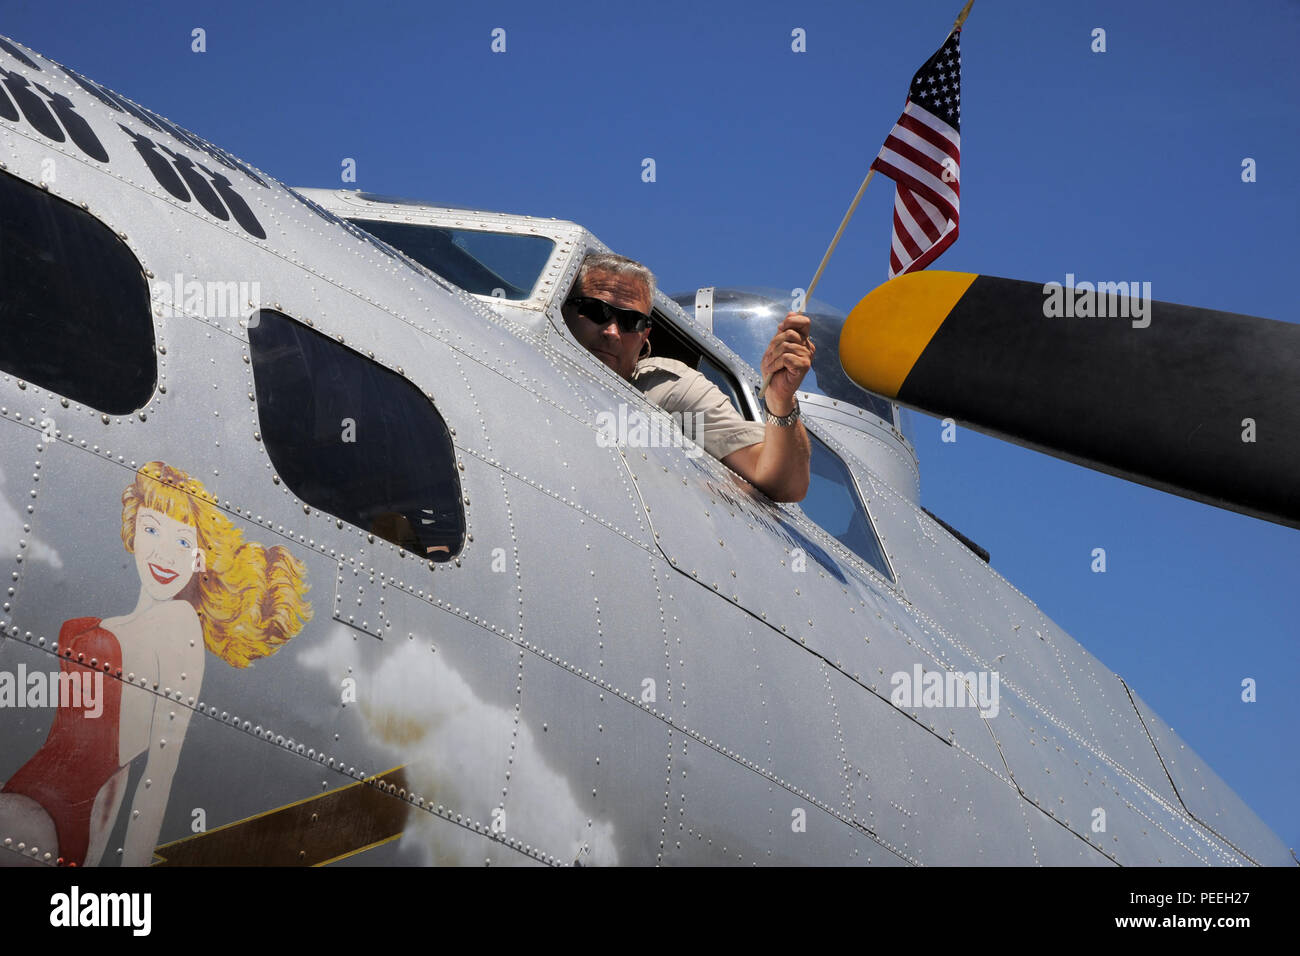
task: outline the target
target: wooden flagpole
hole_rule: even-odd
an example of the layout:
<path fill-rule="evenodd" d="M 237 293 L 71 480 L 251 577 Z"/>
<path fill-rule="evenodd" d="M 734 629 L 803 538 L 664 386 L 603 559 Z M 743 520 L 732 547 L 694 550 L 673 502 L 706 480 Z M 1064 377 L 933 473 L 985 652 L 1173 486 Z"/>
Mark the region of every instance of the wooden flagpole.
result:
<path fill-rule="evenodd" d="M 804 297 L 805 303 L 811 300 L 816 286 L 848 223 L 855 211 L 869 183 L 874 175 L 875 170 L 873 165 L 869 170 L 839 226 L 809 285 Z"/>

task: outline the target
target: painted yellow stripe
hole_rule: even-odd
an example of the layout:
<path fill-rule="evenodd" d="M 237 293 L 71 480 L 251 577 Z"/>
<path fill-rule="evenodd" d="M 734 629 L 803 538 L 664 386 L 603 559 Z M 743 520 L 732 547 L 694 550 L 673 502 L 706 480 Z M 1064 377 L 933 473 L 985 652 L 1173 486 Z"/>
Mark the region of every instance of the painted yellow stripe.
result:
<path fill-rule="evenodd" d="M 840 361 L 845 371 L 856 383 L 870 391 L 892 398 L 897 396 L 905 379 L 948 315 L 976 278 L 977 274 L 937 271 L 922 271 L 890 280 L 869 293 L 851 311 L 842 328 L 839 344 Z"/>
<path fill-rule="evenodd" d="M 400 838 L 403 834 L 401 831 L 392 835 L 369 844 L 344 853 L 330 859 L 319 862 L 311 865 L 315 867 L 324 867 L 367 851 L 386 844 Z"/>

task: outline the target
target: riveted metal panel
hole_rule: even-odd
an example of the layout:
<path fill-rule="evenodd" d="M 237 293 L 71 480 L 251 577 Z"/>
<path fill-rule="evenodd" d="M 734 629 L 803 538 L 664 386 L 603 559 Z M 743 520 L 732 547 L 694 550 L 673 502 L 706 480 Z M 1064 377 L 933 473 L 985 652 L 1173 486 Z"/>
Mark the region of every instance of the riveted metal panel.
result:
<path fill-rule="evenodd" d="M 933 628 L 982 669 L 999 671 L 1003 695 L 1010 702 L 1021 697 L 1020 713 L 1026 707 L 1040 711 L 1039 719 L 1053 728 L 1053 746 L 1076 751 L 1080 764 L 1121 782 L 1121 820 L 1110 815 L 1112 838 L 1134 817 L 1126 853 L 1130 862 L 1149 851 L 1164 859 L 1229 861 L 1215 841 L 1207 841 L 1167 814 L 1172 793 L 1141 743 L 1136 726 L 1116 698 L 1117 680 L 1104 689 L 1091 658 L 1032 604 L 928 518 L 896 499 L 884 485 L 877 485 L 886 504 L 876 514 L 885 534 L 899 541 L 895 557 L 907 571 L 903 578 L 918 609 L 933 620 Z M 1073 782 L 1058 786 L 1053 797 L 1039 783 L 1049 775 L 1032 760 L 1027 764 L 1011 764 L 1018 781 L 1046 812 L 1062 815 L 1061 799 L 1077 787 Z M 1001 716 L 993 725 L 1008 763 L 1019 750 L 1020 738 L 1005 733 L 1008 726 Z M 1079 806 L 1067 819 L 1075 832 L 1088 838 L 1092 807 Z M 910 539 L 892 524 L 909 519 L 922 531 Z"/>
<path fill-rule="evenodd" d="M 505 800 L 510 836 L 565 864 L 596 865 L 651 865 L 659 860 L 663 828 L 669 724 L 651 712 L 653 701 L 629 700 L 579 673 L 579 669 L 533 649 L 523 655 L 524 690 L 521 717 L 514 740 L 512 771 Z"/>
<path fill-rule="evenodd" d="M 680 662 L 680 631 L 669 626 L 669 593 L 677 575 L 660 555 L 624 547 L 605 548 L 590 580 L 595 583 L 591 601 L 595 615 L 596 667 L 587 667 L 599 684 L 651 714 L 675 715 L 683 669 Z"/>
<path fill-rule="evenodd" d="M 1150 709 L 1134 691 L 1133 702 L 1177 791 L 1181 803 L 1194 818 L 1251 861 L 1261 865 L 1281 866 L 1295 864 L 1287 848 L 1258 817 L 1182 739 L 1167 723 Z"/>
<path fill-rule="evenodd" d="M 926 674 L 939 673 L 946 682 L 949 671 L 965 675 L 982 670 L 962 652 L 934 622 L 923 620 L 913 604 L 897 604 L 884 598 L 868 596 L 864 605 L 850 614 L 851 625 L 840 629 L 848 635 L 860 629 L 859 641 L 839 643 L 847 665 L 840 660 L 828 661 L 837 671 L 892 707 L 903 682 L 914 683 L 919 666 L 922 681 Z M 1005 767 L 974 694 L 969 695 L 969 706 L 926 707 L 911 694 L 897 698 L 909 704 L 898 709 L 900 715 L 955 745 L 995 775 L 1005 775 Z M 978 690 L 978 673 L 971 690 Z"/>
<path fill-rule="evenodd" d="M 933 520 L 886 486 L 868 475 L 876 495 L 874 515 L 883 538 L 892 542 L 892 556 L 910 600 L 937 632 L 980 669 L 999 672 L 1003 687 L 1027 697 L 1073 725 L 1084 726 L 1082 704 L 1062 670 L 1056 651 L 1049 643 L 1039 610 Z"/>
<path fill-rule="evenodd" d="M 430 699 L 427 688 L 418 684 L 419 669 L 384 663 L 403 655 L 432 653 L 429 634 L 388 641 L 394 646 L 385 655 L 383 642 L 336 625 L 331 636 L 328 615 L 322 614 L 277 654 L 246 669 L 235 670 L 208 656 L 202 692 L 197 693 L 195 720 L 212 716 L 265 745 L 285 748 L 308 761 L 324 761 L 323 769 L 358 776 L 374 772 L 381 762 L 396 766 L 406 758 L 404 748 L 390 746 L 394 740 L 431 746 L 421 728 L 439 721 L 437 713 L 424 715 L 416 705 Z M 60 620 L 102 608 L 126 610 L 132 598 L 119 594 L 118 576 L 130 583 L 136 574 L 119 538 L 122 487 L 134 477 L 127 465 L 63 444 L 52 452 L 52 484 L 77 484 L 53 490 L 66 505 L 50 523 L 54 540 L 85 540 L 89 534 L 109 537 L 109 547 L 72 553 L 65 559 L 86 566 L 66 569 L 78 584 L 76 609 L 63 591 L 63 575 L 42 591 L 40 619 L 32 622 L 36 640 L 52 641 Z M 330 570 L 336 565 L 300 542 L 263 512 L 244 518 L 233 507 L 226 516 L 244 528 L 246 538 L 281 541 L 308 564 L 308 579 L 325 580 L 328 606 Z M 483 660 L 484 648 L 511 646 L 505 640 L 446 611 L 437 611 L 439 642 L 446 642 L 447 657 L 457 654 L 456 642 L 448 636 L 457 627 L 466 630 L 477 648 L 461 669 Z M 500 700 L 508 699 L 509 665 L 496 665 L 479 675 L 477 693 L 465 689 L 465 681 L 448 676 L 442 681 L 456 692 L 452 706 L 465 710 L 483 698 L 482 683 L 498 682 Z M 495 757 L 491 736 L 476 724 L 473 772 L 505 776 L 507 738 L 499 739 Z M 490 817 L 490 806 L 475 811 L 461 803 L 454 811 L 478 821 Z M 110 574 L 101 557 L 117 549 L 122 574 Z M 426 667 L 433 686 L 448 668 L 434 664 Z M 432 611 L 427 603 L 398 592 L 405 603 Z M 330 653 L 347 661 L 331 670 Z M 215 764 L 224 764 L 226 753 L 209 754 Z M 482 796 L 492 791 L 490 786 L 466 790 Z M 400 684 L 407 676 L 418 683 L 413 688 Z M 411 610 L 400 608 L 398 614 L 411 620 Z M 380 685 L 372 683 L 376 672 L 385 678 Z M 417 762 L 424 751 L 415 746 Z M 400 703 L 401 718 L 392 715 Z"/>
<path fill-rule="evenodd" d="M 1004 774 L 993 772 L 962 749 L 949 744 L 906 717 L 904 713 L 837 674 L 830 675 L 838 721 L 841 727 L 849 798 L 847 810 L 851 818 L 902 859 L 919 865 L 944 864 L 957 860 L 993 865 L 1022 865 L 1033 861 L 1017 807 L 1016 792 Z M 961 708 L 945 708 L 941 720 L 957 715 Z"/>
<path fill-rule="evenodd" d="M 1027 800 L 1022 799 L 1018 803 L 1033 856 L 1033 866 L 1084 866 L 1109 867 L 1117 865 L 1113 859 L 1097 848 L 1104 840 L 1098 839 L 1095 845 L 1082 839 L 1072 831 L 1040 810 Z"/>
<path fill-rule="evenodd" d="M 1090 653 L 1046 617 L 1040 615 L 1041 626 L 1047 641 L 1058 658 L 1061 670 L 1085 719 L 1083 724 L 1073 727 L 1104 760 L 1124 769 L 1165 801 L 1177 806 L 1177 797 L 1152 743 L 1135 710 L 1127 687 L 1122 679 L 1109 670 Z"/>
<path fill-rule="evenodd" d="M 377 638 L 382 638 L 391 628 L 391 620 L 387 619 L 385 607 L 388 585 L 385 574 L 354 559 L 339 561 L 336 569 L 334 601 L 332 608 L 333 619 Z"/>
<path fill-rule="evenodd" d="M 85 450 L 63 438 L 45 444 L 39 456 L 39 495 L 31 500 L 39 503 L 32 532 L 50 551 L 51 561 L 25 560 L 20 604 L 14 622 L 21 630 L 22 637 L 48 649 L 57 642 L 63 620 L 88 616 L 108 617 L 132 611 L 143 589 L 131 554 L 126 551 L 121 538 L 123 490 L 135 479 L 134 469 L 107 449 L 88 444 Z"/>
<path fill-rule="evenodd" d="M 35 565 L 62 566 L 58 550 L 42 538 L 38 528 L 42 486 L 40 481 L 46 444 L 40 426 L 40 408 L 27 401 L 16 407 L 10 403 L 16 396 L 8 395 L 0 404 L 0 647 L 13 627 L 22 628 L 21 595 L 24 575 Z M 30 408 L 31 414 L 23 415 L 23 407 Z"/>
<path fill-rule="evenodd" d="M 620 531 L 543 492 L 511 479 L 519 529 L 518 549 L 522 590 L 518 622 L 523 640 L 628 693 L 639 693 L 644 678 L 662 679 L 665 674 L 661 602 L 649 563 L 655 555 L 623 536 Z"/>
<path fill-rule="evenodd" d="M 833 539 L 801 516 L 782 510 L 741 487 L 731 472 L 707 455 L 691 460 L 682 450 L 667 448 L 626 451 L 627 460 L 646 506 L 660 548 L 674 566 L 704 587 L 834 661 L 856 651 L 856 640 L 841 630 L 872 596 L 892 593 L 885 581 L 856 561 Z M 697 516 L 692 521 L 656 520 L 657 510 L 670 515 L 685 511 Z"/>
<path fill-rule="evenodd" d="M 807 799 L 698 740 L 674 730 L 670 770 L 672 784 L 664 863 L 679 865 L 897 865 L 903 862 L 845 819 L 813 804 Z"/>
<path fill-rule="evenodd" d="M 1027 800 L 1123 865 L 1133 865 L 1154 859 L 1159 865 L 1220 865 L 1236 862 L 1219 841 L 1205 839 L 1207 835 L 1176 809 L 1124 771 L 1107 764 L 1078 740 L 1005 691 L 1001 711 L 992 727 L 1016 783 Z M 1099 810 L 1105 812 L 1105 832 L 1093 830 L 1093 821 L 1100 819 Z"/>
<path fill-rule="evenodd" d="M 472 523 L 462 552 L 452 562 L 429 564 L 415 557 L 399 564 L 406 572 L 399 582 L 406 594 L 485 628 L 496 635 L 517 637 L 522 620 L 523 598 L 519 545 L 521 506 L 529 500 L 527 487 L 476 456 L 458 451 L 458 460 L 465 465 L 461 477 L 462 490 L 470 501 L 466 511 Z M 404 630 L 411 631 L 409 616 Z M 404 628 L 396 625 L 400 637 Z"/>
<path fill-rule="evenodd" d="M 666 609 L 670 631 L 682 633 L 677 692 L 681 694 L 673 710 L 676 729 L 764 777 L 809 806 L 839 807 L 842 798 L 840 745 L 835 736 L 823 662 L 805 648 L 737 608 L 723 616 L 708 606 L 717 599 L 678 573 L 678 583 L 669 582 Z M 750 790 L 751 798 L 759 791 L 757 778 Z"/>
<path fill-rule="evenodd" d="M 537 417 L 529 428 L 521 427 L 518 414 L 503 398 L 501 381 L 492 381 L 482 369 L 466 363 L 458 367 L 473 398 L 473 417 L 479 422 L 480 440 L 472 445 L 482 458 L 575 510 L 579 516 L 599 519 L 632 540 L 649 547 L 650 533 L 631 482 L 621 464 L 617 449 L 599 447 L 595 414 L 577 415 L 520 392 L 516 400 L 535 402 Z M 592 387 L 591 402 L 601 398 L 599 389 Z M 606 393 L 602 400 L 614 405 L 613 397 Z M 472 442 L 471 436 L 462 432 L 463 441 Z"/>

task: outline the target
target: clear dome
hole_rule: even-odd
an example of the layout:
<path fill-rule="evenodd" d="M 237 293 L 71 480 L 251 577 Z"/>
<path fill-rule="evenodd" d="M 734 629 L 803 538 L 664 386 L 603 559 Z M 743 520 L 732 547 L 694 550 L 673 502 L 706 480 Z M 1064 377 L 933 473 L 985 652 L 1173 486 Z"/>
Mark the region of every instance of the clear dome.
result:
<path fill-rule="evenodd" d="M 780 289 L 757 287 L 715 288 L 713 300 L 713 332 L 755 369 L 760 369 L 762 356 L 770 340 L 793 305 L 792 296 Z M 889 400 L 861 388 L 846 375 L 839 361 L 838 348 L 840 331 L 847 314 L 821 300 L 814 299 L 805 303 L 802 310 L 811 320 L 810 335 L 818 347 L 811 370 L 802 383 L 801 390 L 823 395 L 869 411 L 891 424 L 896 421 L 893 404 Z M 696 292 L 692 291 L 671 296 L 690 316 L 695 314 Z"/>

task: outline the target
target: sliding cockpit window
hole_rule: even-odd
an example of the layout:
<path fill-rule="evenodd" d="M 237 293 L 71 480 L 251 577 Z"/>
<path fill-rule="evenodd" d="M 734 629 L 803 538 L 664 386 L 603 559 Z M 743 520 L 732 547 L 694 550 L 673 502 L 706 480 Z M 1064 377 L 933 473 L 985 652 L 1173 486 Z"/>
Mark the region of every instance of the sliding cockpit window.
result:
<path fill-rule="evenodd" d="M 871 519 L 860 498 L 852 473 L 839 457 L 818 437 L 810 434 L 811 446 L 810 489 L 800 506 L 805 514 L 889 580 L 894 578 Z"/>

